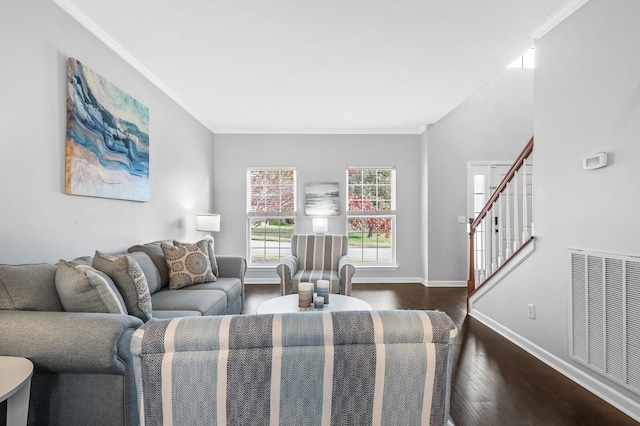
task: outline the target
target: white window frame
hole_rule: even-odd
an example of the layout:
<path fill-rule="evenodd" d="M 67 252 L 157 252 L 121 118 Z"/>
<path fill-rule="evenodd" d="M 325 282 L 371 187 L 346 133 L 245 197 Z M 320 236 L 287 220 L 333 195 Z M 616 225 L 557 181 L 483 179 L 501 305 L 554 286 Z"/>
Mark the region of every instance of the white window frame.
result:
<path fill-rule="evenodd" d="M 267 220 L 272 219 L 282 220 L 287 219 L 293 220 L 295 233 L 297 210 L 297 172 L 295 167 L 248 167 L 246 177 L 246 193 L 247 203 L 246 210 L 247 214 L 246 225 L 246 254 L 249 267 L 256 268 L 267 268 L 272 269 L 283 258 L 291 254 L 290 247 L 290 241 L 279 241 L 277 246 L 272 249 L 277 251 L 278 259 L 270 262 L 253 262 L 251 238 L 252 234 L 252 221 L 259 219 Z M 265 211 L 252 211 L 252 194 L 251 173 L 255 171 L 293 171 L 293 198 L 292 202 L 293 206 L 293 211 L 281 211 L 281 204 L 279 210 Z M 265 248 L 265 258 L 266 256 L 266 246 Z M 282 190 L 279 194 L 282 195 Z"/>
<path fill-rule="evenodd" d="M 346 204 L 345 208 L 346 214 L 346 231 L 348 236 L 350 230 L 349 219 L 354 219 L 358 218 L 367 219 L 373 219 L 377 218 L 384 219 L 390 219 L 391 224 L 390 247 L 390 261 L 380 261 L 380 251 L 381 247 L 374 247 L 375 251 L 375 260 L 368 261 L 364 261 L 364 247 L 362 247 L 362 252 L 356 256 L 350 243 L 349 250 L 349 254 L 354 262 L 359 267 L 396 267 L 396 236 L 397 232 L 396 219 L 396 195 L 397 191 L 396 176 L 396 171 L 395 167 L 383 166 L 385 167 L 347 167 L 346 174 Z M 350 210 L 350 198 L 351 188 L 355 185 L 350 183 L 350 170 L 367 171 L 392 171 L 390 209 L 386 210 Z M 376 187 L 381 184 L 375 182 Z"/>

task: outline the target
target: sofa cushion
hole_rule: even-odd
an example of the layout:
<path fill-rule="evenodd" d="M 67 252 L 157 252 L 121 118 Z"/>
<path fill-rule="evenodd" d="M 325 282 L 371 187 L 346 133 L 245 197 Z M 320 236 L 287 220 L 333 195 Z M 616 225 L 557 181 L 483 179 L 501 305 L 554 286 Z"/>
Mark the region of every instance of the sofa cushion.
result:
<path fill-rule="evenodd" d="M 52 264 L 26 264 L 24 265 L 0 265 L 0 309 L 10 309 L 40 311 L 63 311 L 64 309 L 55 287 L 55 277 L 57 266 Z"/>
<path fill-rule="evenodd" d="M 135 252 L 126 254 L 136 261 L 142 270 L 146 279 L 151 294 L 161 289 L 162 285 L 161 275 L 155 263 L 145 252 Z M 120 257 L 123 255 L 116 255 L 116 257 Z"/>
<path fill-rule="evenodd" d="M 57 266 L 52 264 L 26 264 L 24 265 L 0 265 L 0 309 L 10 309 L 40 311 L 63 311 L 64 309 L 55 287 L 55 277 Z"/>
<path fill-rule="evenodd" d="M 344 235 L 314 235 L 294 234 L 291 240 L 291 253 L 298 258 L 298 268 L 304 270 L 338 270 L 338 265 L 340 257 L 347 254 L 348 250 L 348 237 Z"/>
<path fill-rule="evenodd" d="M 242 292 L 242 283 L 239 278 L 227 277 L 220 277 L 214 282 L 209 282 L 198 284 L 193 285 L 189 287 L 189 290 L 217 290 L 224 291 L 227 296 L 228 303 L 230 303 L 240 296 Z"/>
<path fill-rule="evenodd" d="M 213 238 L 209 239 L 201 240 L 209 243 L 207 244 L 209 259 L 211 264 L 212 272 L 216 278 L 219 276 L 219 269 L 218 267 L 214 249 L 214 242 Z M 184 243 L 174 240 L 173 242 L 174 246 L 183 246 L 189 244 Z"/>
<path fill-rule="evenodd" d="M 330 293 L 340 293 L 340 280 L 337 271 L 325 270 L 298 270 L 291 279 L 293 293 L 298 293 L 298 286 L 300 282 L 308 282 L 317 283 L 317 280 L 328 280 L 330 283 Z"/>
<path fill-rule="evenodd" d="M 170 282 L 169 285 L 171 289 L 178 289 L 195 284 L 212 281 L 215 281 L 215 277 L 212 272 L 209 257 L 208 241 L 202 240 L 194 244 L 183 244 L 179 246 L 175 246 L 166 244 L 161 244 L 169 269 Z"/>
<path fill-rule="evenodd" d="M 77 262 L 61 260 L 58 264 L 55 279 L 55 283 L 57 291 L 65 310 L 71 312 L 87 312 L 127 314 L 125 303 L 116 286 L 108 275 L 85 264 Z"/>
<path fill-rule="evenodd" d="M 186 317 L 195 316 L 202 316 L 201 312 L 197 311 L 179 310 L 171 311 L 173 310 L 168 310 L 164 311 L 160 310 L 155 310 L 154 308 L 153 314 L 154 320 L 161 319 L 170 319 Z"/>
<path fill-rule="evenodd" d="M 159 240 L 153 242 L 135 245 L 128 248 L 128 253 L 141 252 L 146 253 L 152 260 L 158 270 L 160 275 L 161 287 L 165 287 L 169 285 L 169 269 L 165 257 L 163 250 L 162 252 L 161 244 L 171 244 L 171 240 Z"/>
<path fill-rule="evenodd" d="M 92 266 L 108 275 L 112 278 L 123 298 L 129 314 L 133 315 L 145 321 L 152 319 L 152 312 L 151 299 L 148 286 L 145 275 L 137 262 L 131 256 L 125 255 L 119 258 L 96 251 Z"/>
<path fill-rule="evenodd" d="M 227 303 L 227 299 L 226 295 L 223 291 L 215 290 L 192 290 L 188 288 L 176 290 L 165 289 L 156 293 L 151 296 L 154 310 L 163 311 L 197 311 L 201 315 L 221 315 L 226 311 Z"/>
<path fill-rule="evenodd" d="M 72 262 L 74 262 L 80 264 L 91 266 L 93 259 L 93 258 L 94 257 L 86 255 L 88 256 L 83 256 L 75 258 Z"/>

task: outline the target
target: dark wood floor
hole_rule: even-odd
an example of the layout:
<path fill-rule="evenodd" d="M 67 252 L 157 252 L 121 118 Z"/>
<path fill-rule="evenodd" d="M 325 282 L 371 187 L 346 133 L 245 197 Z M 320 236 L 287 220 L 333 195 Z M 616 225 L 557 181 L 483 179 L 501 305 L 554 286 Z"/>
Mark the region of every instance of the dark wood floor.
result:
<path fill-rule="evenodd" d="M 451 392 L 451 417 L 457 426 L 550 425 L 620 426 L 640 424 L 592 394 L 474 319 L 465 315 L 465 288 L 427 288 L 419 284 L 354 284 L 352 295 L 368 302 L 375 309 L 436 309 L 446 312 L 459 328 L 459 336 L 456 343 Z M 279 287 L 275 285 L 246 285 L 246 313 L 253 313 L 261 302 L 279 295 Z"/>

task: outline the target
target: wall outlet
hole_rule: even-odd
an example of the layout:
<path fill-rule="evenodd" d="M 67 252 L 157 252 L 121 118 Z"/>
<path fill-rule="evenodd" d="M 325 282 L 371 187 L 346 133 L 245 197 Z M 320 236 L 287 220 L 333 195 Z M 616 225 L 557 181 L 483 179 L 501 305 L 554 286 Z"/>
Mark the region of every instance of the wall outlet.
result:
<path fill-rule="evenodd" d="M 465 216 L 458 216 L 459 217 L 457 219 L 458 223 L 462 224 L 467 223 L 467 220 Z"/>
<path fill-rule="evenodd" d="M 530 303 L 529 305 L 528 303 L 528 317 L 535 320 L 536 317 L 535 312 L 535 305 Z"/>

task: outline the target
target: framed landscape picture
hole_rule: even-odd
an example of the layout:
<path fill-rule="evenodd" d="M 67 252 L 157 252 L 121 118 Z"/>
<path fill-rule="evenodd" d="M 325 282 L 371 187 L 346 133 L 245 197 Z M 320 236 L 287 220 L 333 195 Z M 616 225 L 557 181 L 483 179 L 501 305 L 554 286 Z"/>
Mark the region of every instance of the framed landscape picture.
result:
<path fill-rule="evenodd" d="M 65 177 L 65 193 L 68 194 L 149 202 L 149 109 L 102 77 L 73 58 L 68 58 L 67 95 L 67 119 Z"/>
<path fill-rule="evenodd" d="M 312 216 L 337 216 L 340 214 L 339 199 L 339 182 L 330 182 L 328 183 L 307 183 L 305 186 L 305 215 Z"/>

